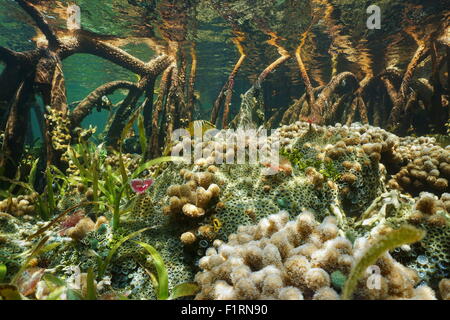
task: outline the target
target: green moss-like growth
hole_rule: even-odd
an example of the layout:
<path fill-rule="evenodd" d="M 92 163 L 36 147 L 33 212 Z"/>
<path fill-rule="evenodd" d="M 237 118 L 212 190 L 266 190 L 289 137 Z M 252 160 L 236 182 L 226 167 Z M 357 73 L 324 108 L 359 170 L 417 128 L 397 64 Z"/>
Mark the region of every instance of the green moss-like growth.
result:
<path fill-rule="evenodd" d="M 340 270 L 338 270 L 331 273 L 331 283 L 334 289 L 341 291 L 344 286 L 346 282 L 347 278 Z"/>
<path fill-rule="evenodd" d="M 332 161 L 322 161 L 315 159 L 310 159 L 306 157 L 303 152 L 299 149 L 293 149 L 292 151 L 288 151 L 285 149 L 280 150 L 280 155 L 288 159 L 294 167 L 303 172 L 309 167 L 313 167 L 314 168 L 328 179 L 335 181 L 339 180 L 340 174 L 338 170 Z"/>

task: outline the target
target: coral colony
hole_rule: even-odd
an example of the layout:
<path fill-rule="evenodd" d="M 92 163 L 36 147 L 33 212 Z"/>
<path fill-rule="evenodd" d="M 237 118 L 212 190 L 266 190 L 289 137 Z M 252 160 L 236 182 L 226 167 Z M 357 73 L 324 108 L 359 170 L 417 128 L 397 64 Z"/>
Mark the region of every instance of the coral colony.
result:
<path fill-rule="evenodd" d="M 267 314 L 267 305 L 200 306 L 190 300 L 450 300 L 450 234 L 449 7 L 440 1 L 370 1 L 342 0 L 260 1 L 236 0 L 82 1 L 0 0 L 0 300 L 182 300 L 179 314 L 215 317 L 220 314 Z"/>

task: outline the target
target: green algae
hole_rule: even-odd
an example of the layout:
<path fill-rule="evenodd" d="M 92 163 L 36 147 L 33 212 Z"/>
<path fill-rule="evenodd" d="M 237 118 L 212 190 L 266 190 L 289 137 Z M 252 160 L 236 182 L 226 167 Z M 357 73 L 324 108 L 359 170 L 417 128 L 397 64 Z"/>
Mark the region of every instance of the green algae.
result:
<path fill-rule="evenodd" d="M 280 151 L 280 155 L 288 159 L 294 167 L 303 172 L 309 167 L 313 167 L 314 168 L 328 179 L 335 181 L 338 181 L 341 175 L 333 161 L 321 161 L 317 159 L 313 159 L 309 158 L 304 154 L 302 150 L 298 149 L 294 149 L 288 152 L 285 148 Z"/>
<path fill-rule="evenodd" d="M 425 231 L 421 230 L 409 225 L 402 225 L 399 229 L 391 231 L 388 233 L 375 240 L 375 243 L 371 245 L 353 267 L 343 289 L 342 297 L 345 301 L 351 299 L 353 293 L 357 285 L 358 281 L 369 266 L 375 264 L 379 257 L 388 250 L 391 250 L 402 245 L 414 243 L 423 239 L 425 235 Z"/>
<path fill-rule="evenodd" d="M 4 264 L 0 264 L 0 282 L 1 284 L 6 277 L 7 271 L 7 266 Z"/>
<path fill-rule="evenodd" d="M 156 249 L 152 246 L 148 244 L 141 242 L 135 242 L 139 245 L 145 249 L 151 256 L 153 265 L 155 266 L 157 273 L 157 300 L 166 300 L 169 298 L 168 279 L 168 272 L 164 262 L 161 256 Z"/>
<path fill-rule="evenodd" d="M 339 270 L 332 272 L 330 276 L 331 283 L 334 288 L 339 291 L 341 291 L 345 284 L 347 280 L 347 277 Z"/>
<path fill-rule="evenodd" d="M 98 277 L 101 278 L 103 277 L 113 257 L 117 250 L 127 241 L 137 236 L 141 233 L 142 233 L 151 229 L 151 227 L 147 227 L 132 233 L 128 235 L 123 237 L 114 244 L 109 251 L 107 256 L 105 260 L 103 262 L 100 258 L 98 261 L 98 267 L 99 271 L 98 273 Z"/>

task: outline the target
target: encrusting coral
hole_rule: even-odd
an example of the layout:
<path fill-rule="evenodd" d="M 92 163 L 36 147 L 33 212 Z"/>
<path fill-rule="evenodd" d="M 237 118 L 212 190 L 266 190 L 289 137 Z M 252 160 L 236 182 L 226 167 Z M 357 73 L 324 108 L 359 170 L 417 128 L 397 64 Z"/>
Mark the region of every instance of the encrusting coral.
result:
<path fill-rule="evenodd" d="M 120 155 L 122 158 L 123 163 L 127 174 L 129 175 L 135 171 L 139 165 L 139 162 L 140 158 L 135 154 L 124 153 L 122 154 L 114 154 L 110 155 L 105 158 L 105 164 L 114 167 L 119 167 L 120 165 Z"/>
<path fill-rule="evenodd" d="M 70 144 L 72 138 L 68 129 L 70 123 L 68 119 L 64 114 L 64 112 L 47 106 L 46 109 L 47 112 L 44 116 L 48 123 L 49 129 L 49 133 L 52 137 L 52 147 L 57 150 L 63 153 L 62 158 L 64 161 L 68 161 L 67 150 Z"/>
<path fill-rule="evenodd" d="M 299 122 L 276 130 L 260 148 L 270 151 L 272 143 L 280 143 L 282 153 L 279 167 L 267 163 L 243 164 L 214 163 L 217 158 L 235 160 L 235 148 L 226 151 L 227 143 L 219 139 L 216 143 L 201 142 L 211 152 L 192 164 L 174 162 L 158 169 L 159 174 L 150 188 L 127 204 L 127 197 L 122 198 L 121 207 L 132 211 L 122 216 L 119 230 L 113 233 L 109 224 L 93 230 L 94 221 L 87 217 L 101 216 L 92 205 L 85 207 L 86 212 L 77 217 L 76 212 L 67 215 L 67 226 L 62 225 L 53 241 L 64 243 L 41 257 L 39 263 L 50 269 L 60 266 L 79 265 L 83 272 L 96 265 L 96 257 L 106 257 L 110 247 L 123 237 L 143 228 L 152 228 L 135 239 L 153 245 L 167 264 L 169 289 L 180 283 L 196 279 L 203 287 L 198 299 L 217 298 L 212 288 L 217 287 L 218 297 L 274 298 L 281 299 L 337 299 L 358 253 L 371 243 L 360 239 L 371 239 L 370 232 L 381 226 L 395 228 L 404 223 L 409 223 L 427 231 L 426 237 L 419 243 L 406 248 L 396 248 L 376 262 L 382 274 L 381 290 L 369 290 L 361 285 L 371 279 L 369 274 L 361 279 L 354 297 L 358 299 L 417 298 L 433 298 L 441 280 L 449 277 L 450 261 L 448 244 L 450 229 L 447 222 L 449 197 L 446 192 L 431 193 L 426 185 L 417 193 L 406 194 L 400 185 L 386 182 L 409 163 L 402 150 L 415 140 L 411 138 L 400 138 L 381 129 L 359 124 L 325 127 Z M 130 240 L 118 249 L 106 271 L 114 288 L 120 292 L 130 292 L 130 298 L 145 299 L 155 297 L 155 291 L 146 271 L 146 266 L 139 248 Z M 61 212 L 84 201 L 93 201 L 93 186 L 80 183 L 74 183 L 58 202 L 57 211 Z M 307 216 L 312 228 L 299 234 L 300 240 L 290 235 L 289 230 Z M 254 237 L 259 224 L 269 231 L 272 221 L 277 227 L 259 240 Z M 25 249 L 7 240 L 5 247 L 16 255 Z M 250 267 L 241 253 L 247 253 L 246 259 L 260 265 L 259 271 Z M 26 229 L 27 223 L 9 219 L 21 229 Z M 233 259 L 224 259 L 222 253 L 226 255 L 231 247 Z M 273 218 L 272 214 L 284 210 L 282 218 Z M 231 272 L 226 268 L 235 264 L 241 267 Z M 113 161 L 104 168 L 121 166 Z M 434 142 L 427 137 L 423 142 L 434 146 Z M 14 271 L 20 263 L 7 264 Z M 14 239 L 24 240 L 18 233 Z M 222 149 L 211 148 L 217 143 Z M 207 270 L 208 264 L 218 264 Z M 198 273 L 199 266 L 206 271 Z M 302 268 L 306 272 L 294 273 Z M 267 176 L 267 169 L 273 173 Z"/>
<path fill-rule="evenodd" d="M 175 214 L 182 213 L 186 216 L 193 218 L 197 218 L 203 216 L 205 213 L 205 209 L 207 209 L 211 202 L 211 200 L 218 197 L 220 192 L 220 189 L 218 185 L 213 183 L 213 179 L 214 175 L 210 172 L 192 172 L 182 169 L 179 174 L 188 182 L 182 185 L 172 185 L 168 188 L 167 193 L 170 197 L 169 202 L 169 206 L 164 208 L 164 212 Z"/>
<path fill-rule="evenodd" d="M 450 279 L 442 279 L 439 284 L 440 295 L 443 300 L 450 300 Z"/>
<path fill-rule="evenodd" d="M 213 208 L 213 204 L 216 203 L 220 194 L 220 188 L 217 184 L 213 183 L 214 179 L 213 169 L 203 172 L 194 172 L 183 169 L 180 172 L 181 177 L 188 182 L 181 185 L 175 184 L 170 186 L 167 190 L 167 194 L 169 197 L 169 205 L 163 208 L 163 212 L 167 215 L 176 220 L 185 217 L 196 219 L 204 217 L 207 211 Z M 204 237 L 209 238 L 214 237 L 212 230 L 213 226 L 201 225 L 193 232 L 184 232 L 180 237 L 181 242 L 186 245 L 190 245 L 196 242 L 197 238 L 196 234 L 200 234 Z"/>
<path fill-rule="evenodd" d="M 270 149 L 270 143 L 278 141 L 283 145 L 283 157 L 291 160 L 290 155 L 294 155 L 291 162 L 292 170 L 289 174 L 283 170 L 275 170 L 274 175 L 264 175 L 265 165 L 259 166 L 244 164 L 227 165 L 227 163 L 212 165 L 208 156 L 189 166 L 169 166 L 157 180 L 145 199 L 152 199 L 145 206 L 139 208 L 140 215 L 148 217 L 148 224 L 153 225 L 165 221 L 160 218 L 163 211 L 176 219 L 171 222 L 178 232 L 174 232 L 180 243 L 177 245 L 171 242 L 164 247 L 164 257 L 172 261 L 180 261 L 169 252 L 175 252 L 183 242 L 186 247 L 193 247 L 194 261 L 198 261 L 208 246 L 220 240 L 224 241 L 241 226 L 252 225 L 280 210 L 288 211 L 291 219 L 295 219 L 297 211 L 308 210 L 314 213 L 315 218 L 321 220 L 332 213 L 336 218 L 341 235 L 352 239 L 366 235 L 377 224 L 387 224 L 396 227 L 399 223 L 409 221 L 408 217 L 412 215 L 415 199 L 398 191 L 386 188 L 386 181 L 389 175 L 404 164 L 403 159 L 397 150 L 402 144 L 402 139 L 381 129 L 359 124 L 347 126 L 322 127 L 305 123 L 296 123 L 279 129 L 269 138 L 268 145 L 260 147 Z M 179 186 L 187 183 L 183 175 L 189 172 L 200 172 L 204 170 L 214 174 L 214 181 L 220 188 L 220 196 L 203 216 L 195 219 L 185 216 L 179 208 L 174 216 L 169 209 L 170 197 L 167 192 L 173 184 Z M 435 232 L 431 230 L 423 241 L 431 244 L 430 253 L 434 252 L 435 265 L 445 263 L 445 246 L 436 245 Z M 410 252 L 401 251 L 401 255 L 391 252 L 395 257 L 418 272 L 421 280 L 425 280 L 422 276 L 422 270 L 413 263 L 421 253 L 413 248 Z M 371 213 L 367 215 L 367 224 L 358 225 L 359 220 L 368 208 Z M 220 221 L 220 228 L 215 229 L 210 221 L 212 217 Z M 331 280 L 339 278 L 339 273 L 333 271 L 329 273 Z M 445 271 L 438 279 L 447 276 Z M 333 154 L 333 149 L 338 149 L 337 155 Z M 402 259 L 407 252 L 408 260 Z M 296 290 L 285 290 L 286 294 Z M 223 149 L 224 160 L 227 152 Z M 213 156 L 221 156 L 213 151 Z M 335 159 L 328 157 L 330 153 Z M 182 169 L 183 177 L 179 176 Z"/>
<path fill-rule="evenodd" d="M 397 162 L 402 166 L 389 182 L 389 185 L 395 188 L 409 192 L 416 195 L 422 191 L 427 191 L 435 193 L 439 195 L 446 192 L 450 192 L 449 182 L 450 176 L 450 150 L 448 146 L 445 149 L 435 144 L 435 139 L 423 137 L 414 139 L 409 137 L 401 138 L 401 142 L 396 152 L 401 160 Z"/>
<path fill-rule="evenodd" d="M 207 250 L 206 256 L 200 260 L 199 265 L 203 271 L 198 273 L 195 278 L 201 289 L 195 299 L 308 299 L 319 300 L 340 299 L 340 287 L 333 288 L 332 275 L 338 272 L 343 275 L 348 275 L 357 257 L 363 253 L 370 241 L 366 238 L 358 238 L 353 246 L 349 240 L 342 236 L 334 217 L 326 217 L 322 223 L 316 221 L 313 214 L 309 212 L 300 213 L 295 221 L 289 221 L 289 214 L 284 211 L 261 220 L 257 225 L 240 227 L 237 234 L 230 235 L 228 243 L 216 242 L 215 247 Z M 371 287 L 367 285 L 371 274 L 360 280 L 356 295 L 358 299 L 392 299 L 435 298 L 433 290 L 424 286 L 415 287 L 419 279 L 414 271 L 403 266 L 386 253 L 377 262 L 376 266 L 379 270 L 379 287 Z"/>
<path fill-rule="evenodd" d="M 0 202 L 0 212 L 5 212 L 17 217 L 25 215 L 33 215 L 35 212 L 35 203 L 38 196 L 37 193 L 33 193 L 29 195 L 21 195 L 17 197 L 7 198 L 1 201 Z"/>
<path fill-rule="evenodd" d="M 409 218 L 410 221 L 416 223 L 425 223 L 436 226 L 445 226 L 450 216 L 446 217 L 446 215 L 450 214 L 450 194 L 446 193 L 442 194 L 440 199 L 433 194 L 426 192 L 421 192 L 415 204 L 413 212 Z"/>

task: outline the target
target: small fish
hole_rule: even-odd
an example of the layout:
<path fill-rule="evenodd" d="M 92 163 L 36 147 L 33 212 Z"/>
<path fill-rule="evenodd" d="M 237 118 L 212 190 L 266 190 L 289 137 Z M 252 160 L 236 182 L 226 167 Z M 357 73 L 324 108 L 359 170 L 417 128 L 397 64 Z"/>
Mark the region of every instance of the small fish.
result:
<path fill-rule="evenodd" d="M 212 221 L 213 226 L 214 228 L 214 232 L 219 232 L 222 226 L 222 222 L 217 218 L 213 218 Z"/>
<path fill-rule="evenodd" d="M 150 179 L 134 179 L 130 181 L 130 185 L 134 192 L 138 194 L 142 194 L 153 184 L 154 180 Z"/>
<path fill-rule="evenodd" d="M 269 168 L 277 173 L 280 172 L 284 172 L 288 175 L 292 175 L 292 166 L 289 160 L 285 158 L 281 158 L 278 164 L 274 164 L 270 162 L 263 163 L 263 165 L 268 168 Z"/>
<path fill-rule="evenodd" d="M 286 173 L 286 174 L 291 175 L 292 173 L 292 165 L 290 161 L 289 160 L 285 158 L 281 158 L 279 166 L 280 170 Z"/>
<path fill-rule="evenodd" d="M 307 117 L 302 116 L 301 118 L 300 116 L 300 120 L 303 121 L 307 122 L 309 125 L 309 130 L 312 131 L 313 131 L 313 126 L 311 126 L 315 123 L 318 123 L 319 122 L 317 118 L 315 116 Z"/>
<path fill-rule="evenodd" d="M 317 122 L 317 121 L 314 116 L 310 117 L 301 116 L 300 120 L 306 122 L 310 124 L 310 125 Z"/>

